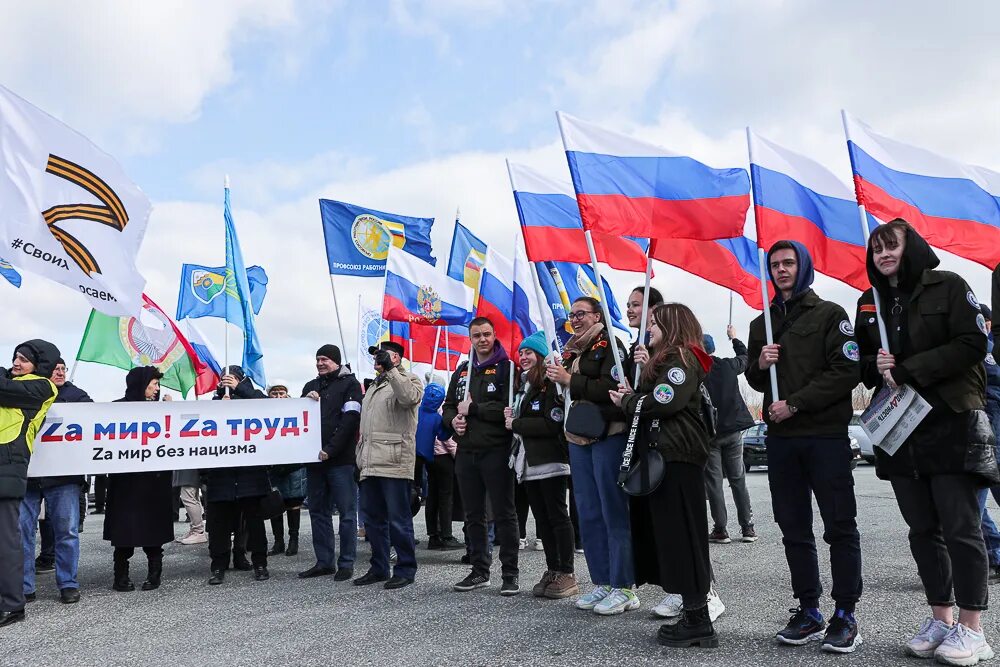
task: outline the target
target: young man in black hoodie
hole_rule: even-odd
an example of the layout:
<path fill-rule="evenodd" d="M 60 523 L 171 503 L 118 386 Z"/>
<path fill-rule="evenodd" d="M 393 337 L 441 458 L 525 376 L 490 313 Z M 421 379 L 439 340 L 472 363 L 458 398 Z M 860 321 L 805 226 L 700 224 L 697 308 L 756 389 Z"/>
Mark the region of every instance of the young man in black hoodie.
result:
<path fill-rule="evenodd" d="M 841 306 L 821 299 L 811 288 L 814 275 L 811 259 L 805 247 L 797 241 L 778 241 L 767 254 L 769 274 L 775 293 L 769 309 L 773 323 L 774 344 L 766 343 L 764 314 L 751 322 L 748 348 L 749 362 L 745 375 L 751 387 L 763 393 L 764 418 L 767 425 L 768 476 L 775 519 L 781 530 L 794 594 L 800 606 L 776 638 L 784 644 L 801 645 L 822 638 L 824 651 L 851 653 L 861 641 L 853 611 L 862 591 L 860 540 L 857 523 L 848 426 L 853 413 L 850 395 L 860 380 L 859 352 L 850 320 Z M 816 498 L 824 524 L 824 538 L 830 546 L 835 613 L 828 626 L 818 608 L 822 592 L 813 530 L 812 495 Z M 775 366 L 779 397 L 773 396 L 768 372 Z"/>
<path fill-rule="evenodd" d="M 341 365 L 341 352 L 336 345 L 325 344 L 316 351 L 316 367 L 318 376 L 303 387 L 302 396 L 319 400 L 322 431 L 322 448 L 318 455 L 319 462 L 307 466 L 309 510 L 316 564 L 297 576 L 304 578 L 335 574 L 334 581 L 345 581 L 352 578 L 357 548 L 357 495 L 355 449 L 359 433 L 361 405 L 363 397 L 360 384 L 347 367 Z M 335 504 L 339 512 L 340 555 L 336 562 L 335 537 L 333 527 L 332 511 Z"/>
<path fill-rule="evenodd" d="M 472 349 L 469 362 L 462 363 L 452 376 L 443 408 L 443 424 L 454 431 L 457 448 L 455 468 L 466 516 L 466 525 L 471 548 L 472 573 L 453 587 L 455 591 L 463 592 L 489 586 L 492 557 L 490 552 L 486 519 L 486 501 L 488 496 L 500 545 L 502 572 L 501 595 L 514 595 L 519 592 L 518 575 L 519 535 L 515 502 L 514 474 L 509 465 L 512 436 L 506 428 L 504 410 L 509 404 L 510 374 L 512 363 L 503 347 L 495 337 L 494 326 L 488 318 L 478 316 L 468 325 Z"/>

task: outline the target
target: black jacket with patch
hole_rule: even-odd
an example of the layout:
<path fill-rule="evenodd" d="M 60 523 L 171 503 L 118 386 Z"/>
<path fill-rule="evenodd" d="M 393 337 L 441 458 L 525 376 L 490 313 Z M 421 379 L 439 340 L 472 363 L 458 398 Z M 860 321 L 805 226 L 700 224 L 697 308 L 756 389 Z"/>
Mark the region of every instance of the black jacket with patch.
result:
<path fill-rule="evenodd" d="M 306 383 L 302 391 L 303 398 L 312 391 L 319 393 L 322 437 L 322 448 L 329 456 L 328 460 L 315 464 L 327 466 L 356 465 L 355 451 L 359 435 L 361 402 L 363 397 L 360 383 L 346 366 L 341 366 L 337 372 L 319 376 Z"/>
<path fill-rule="evenodd" d="M 749 364 L 747 348 L 739 339 L 731 340 L 736 357 L 726 358 L 711 356 L 712 366 L 704 383 L 709 392 L 713 405 L 718 409 L 717 436 L 722 437 L 752 427 L 755 422 L 748 409 L 742 395 L 739 384 L 739 376 L 746 371 Z"/>
<path fill-rule="evenodd" d="M 472 399 L 467 418 L 467 429 L 465 434 L 452 436 L 460 450 L 478 451 L 499 447 L 510 448 L 512 435 L 505 427 L 504 409 L 509 405 L 509 391 L 511 360 L 505 359 L 495 364 L 476 368 L 468 361 L 462 363 L 452 375 L 442 411 L 442 420 L 445 427 L 451 429 L 453 420 L 458 414 L 458 405 L 467 397 Z"/>
<path fill-rule="evenodd" d="M 616 378 L 614 356 L 609 346 L 612 340 L 618 345 L 622 360 L 626 358 L 624 348 L 615 336 L 610 338 L 607 330 L 602 330 L 586 350 L 579 353 L 563 352 L 563 366 L 570 370 L 576 357 L 580 357 L 578 372 L 572 374 L 569 386 L 571 401 L 584 400 L 597 404 L 607 424 L 623 422 L 623 417 L 620 409 L 612 403 L 608 391 L 618 388 L 619 378 Z"/>
<path fill-rule="evenodd" d="M 529 466 L 536 466 L 549 463 L 568 463 L 568 450 L 563 431 L 564 403 L 560 388 L 556 383 L 546 381 L 538 388 L 529 384 L 520 404 L 520 415 L 512 420 L 512 430 L 521 437 L 525 447 L 526 458 Z"/>

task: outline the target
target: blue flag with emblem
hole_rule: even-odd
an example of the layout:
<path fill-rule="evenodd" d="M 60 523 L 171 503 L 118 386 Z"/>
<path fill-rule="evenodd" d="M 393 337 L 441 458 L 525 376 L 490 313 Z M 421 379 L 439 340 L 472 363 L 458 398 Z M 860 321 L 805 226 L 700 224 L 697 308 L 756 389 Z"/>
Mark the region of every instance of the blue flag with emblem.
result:
<path fill-rule="evenodd" d="M 16 269 L 13 268 L 6 260 L 0 259 L 0 273 L 9 283 L 18 288 L 21 286 L 21 276 Z"/>
<path fill-rule="evenodd" d="M 436 266 L 436 260 L 432 255 L 430 234 L 434 219 L 403 216 L 336 201 L 319 199 L 329 271 L 330 275 L 345 275 L 367 277 L 381 277 L 385 275 L 386 259 L 391 246 L 404 249 L 408 253 Z"/>
<path fill-rule="evenodd" d="M 232 324 L 238 310 L 241 315 L 244 340 L 242 367 L 246 375 L 260 387 L 267 387 L 262 359 L 263 353 L 255 328 L 255 319 L 247 271 L 239 244 L 231 212 L 230 195 L 228 186 L 225 193 L 224 215 L 226 230 L 226 250 L 225 289 L 230 298 L 224 302 L 230 305 L 226 309 L 226 319 Z"/>
<path fill-rule="evenodd" d="M 592 266 L 561 262 L 539 262 L 534 264 L 541 288 L 552 311 L 560 343 L 564 344 L 572 333 L 568 317 L 572 302 L 583 296 L 592 297 L 602 301 L 602 297 L 597 288 Z M 621 312 L 608 282 L 603 279 L 603 290 L 613 321 L 613 326 L 626 332 L 630 331 L 621 321 Z"/>
<path fill-rule="evenodd" d="M 461 281 L 467 286 L 474 290 L 475 295 L 474 300 L 478 302 L 481 272 L 486 261 L 487 245 L 459 222 L 456 216 L 454 232 L 447 271 L 447 275 L 452 278 Z"/>
<path fill-rule="evenodd" d="M 225 279 L 226 267 L 213 267 L 191 264 L 183 264 L 175 320 L 179 321 L 186 318 L 217 317 L 226 319 L 242 329 L 243 326 L 242 310 L 230 291 L 225 290 Z M 258 266 L 251 266 L 247 270 L 251 301 L 255 315 L 259 314 L 267 290 L 268 278 L 264 269 Z M 227 299 L 229 302 L 227 319 Z"/>

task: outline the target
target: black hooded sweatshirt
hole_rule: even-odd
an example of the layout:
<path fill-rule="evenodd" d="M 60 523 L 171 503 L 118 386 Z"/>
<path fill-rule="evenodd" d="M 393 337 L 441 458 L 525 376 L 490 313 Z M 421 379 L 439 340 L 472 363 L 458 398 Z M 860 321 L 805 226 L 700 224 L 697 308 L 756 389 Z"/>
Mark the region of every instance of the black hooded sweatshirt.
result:
<path fill-rule="evenodd" d="M 984 408 L 985 404 L 985 374 L 982 363 L 988 350 L 985 323 L 975 296 L 964 279 L 954 273 L 935 270 L 940 261 L 923 238 L 911 228 L 907 234 L 896 287 L 874 267 L 871 245 L 867 252 L 867 268 L 870 281 L 879 292 L 880 306 L 886 325 L 890 351 L 897 361 L 891 375 L 898 385 L 909 384 L 932 405 L 932 412 L 927 419 L 936 418 L 945 410 L 955 413 Z M 925 444 L 911 443 L 910 451 L 898 451 L 892 458 L 876 447 L 879 477 L 917 473 L 960 472 L 964 463 L 966 438 L 960 436 L 956 442 L 943 442 L 941 437 Z M 868 388 L 881 388 L 884 381 L 876 366 L 877 351 L 881 348 L 873 293 L 870 288 L 860 296 L 855 320 L 861 357 L 862 380 Z"/>

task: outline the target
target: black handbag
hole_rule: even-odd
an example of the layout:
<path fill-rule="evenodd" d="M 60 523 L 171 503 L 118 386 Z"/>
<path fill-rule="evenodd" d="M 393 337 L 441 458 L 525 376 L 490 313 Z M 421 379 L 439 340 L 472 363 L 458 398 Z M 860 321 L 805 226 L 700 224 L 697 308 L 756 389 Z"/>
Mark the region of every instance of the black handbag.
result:
<path fill-rule="evenodd" d="M 1000 483 L 1000 472 L 995 451 L 995 436 L 987 414 L 982 410 L 971 410 L 968 414 L 968 441 L 964 468 L 966 472 L 976 475 L 986 482 L 985 486 L 994 486 Z"/>
<path fill-rule="evenodd" d="M 280 492 L 276 488 L 272 488 L 269 494 L 261 498 L 258 507 L 259 517 L 267 521 L 280 515 L 285 511 L 284 500 Z"/>
<path fill-rule="evenodd" d="M 619 472 L 618 484 L 629 496 L 645 496 L 655 491 L 663 479 L 665 472 L 665 464 L 660 452 L 647 446 L 645 439 L 640 439 L 641 407 L 646 395 L 638 397 Z M 638 454 L 633 461 L 633 453 L 638 440 L 640 447 Z"/>
<path fill-rule="evenodd" d="M 590 444 L 604 438 L 607 431 L 607 424 L 597 404 L 589 401 L 575 401 L 571 405 L 564 429 L 566 433 L 575 444 Z"/>

